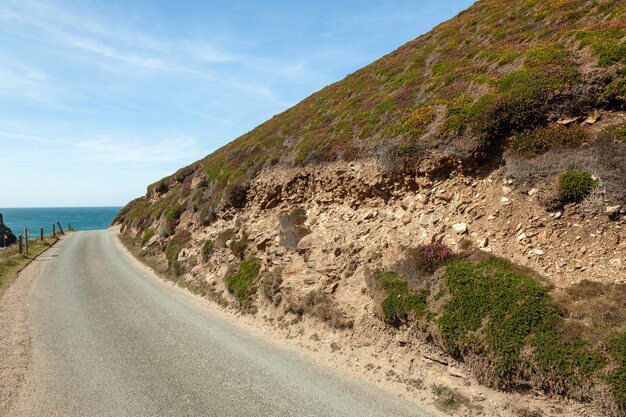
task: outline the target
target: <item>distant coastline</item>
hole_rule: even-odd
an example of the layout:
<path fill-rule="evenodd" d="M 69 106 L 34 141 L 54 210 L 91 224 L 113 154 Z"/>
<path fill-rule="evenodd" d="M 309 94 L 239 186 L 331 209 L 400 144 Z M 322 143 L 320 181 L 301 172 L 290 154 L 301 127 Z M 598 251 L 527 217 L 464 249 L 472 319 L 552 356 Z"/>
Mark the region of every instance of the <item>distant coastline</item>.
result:
<path fill-rule="evenodd" d="M 21 233 L 25 227 L 29 228 L 32 233 L 39 233 L 40 226 L 44 228 L 44 233 L 49 235 L 52 231 L 52 224 L 58 221 L 65 229 L 71 224 L 72 228 L 78 231 L 83 230 L 98 230 L 108 228 L 111 222 L 116 215 L 120 211 L 121 207 L 50 207 L 48 208 L 0 208 L 0 212 L 4 217 L 4 222 L 16 234 Z"/>

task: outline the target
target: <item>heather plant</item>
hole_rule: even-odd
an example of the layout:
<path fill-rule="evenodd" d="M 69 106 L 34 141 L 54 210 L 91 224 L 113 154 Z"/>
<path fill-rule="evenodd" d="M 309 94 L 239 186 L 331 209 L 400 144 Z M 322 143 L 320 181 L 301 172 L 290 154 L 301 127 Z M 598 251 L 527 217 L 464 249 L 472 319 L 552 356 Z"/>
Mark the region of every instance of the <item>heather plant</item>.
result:
<path fill-rule="evenodd" d="M 454 256 L 454 252 L 447 244 L 436 242 L 418 246 L 417 249 L 417 268 L 425 272 L 431 273 L 448 261 Z"/>

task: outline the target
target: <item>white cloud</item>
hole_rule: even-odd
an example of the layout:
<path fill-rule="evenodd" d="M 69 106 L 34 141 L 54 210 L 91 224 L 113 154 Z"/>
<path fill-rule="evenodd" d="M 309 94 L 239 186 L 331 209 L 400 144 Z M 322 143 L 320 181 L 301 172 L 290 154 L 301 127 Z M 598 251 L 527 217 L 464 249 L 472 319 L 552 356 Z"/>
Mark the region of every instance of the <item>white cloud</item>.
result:
<path fill-rule="evenodd" d="M 151 141 L 129 140 L 123 137 L 115 138 L 101 138 L 91 139 L 75 142 L 74 146 L 83 152 L 83 156 L 89 160 L 114 164 L 123 163 L 150 164 L 176 162 L 198 157 L 197 139 L 192 137 L 181 137 Z"/>

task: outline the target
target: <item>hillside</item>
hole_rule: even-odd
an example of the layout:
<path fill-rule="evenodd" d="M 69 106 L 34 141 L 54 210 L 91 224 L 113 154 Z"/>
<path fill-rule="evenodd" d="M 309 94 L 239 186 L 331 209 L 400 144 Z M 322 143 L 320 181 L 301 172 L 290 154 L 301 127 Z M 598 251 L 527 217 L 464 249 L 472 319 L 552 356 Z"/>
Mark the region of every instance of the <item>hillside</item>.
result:
<path fill-rule="evenodd" d="M 445 362 L 465 371 L 464 380 L 521 395 L 520 404 L 531 403 L 530 392 L 587 403 L 581 415 L 624 415 L 626 411 L 626 218 L 626 3 L 616 0 L 483 0 L 426 34 L 308 98 L 203 159 L 148 187 L 147 195 L 129 203 L 115 220 L 131 250 L 167 277 L 230 308 L 253 314 L 292 337 L 314 340 L 312 333 L 359 352 L 385 352 L 396 361 L 386 379 L 407 383 L 422 371 L 426 377 Z M 450 392 L 432 388 L 435 396 L 462 394 L 464 383 L 452 380 Z M 472 411 L 473 404 L 456 399 L 460 408 Z M 413 357 L 425 358 L 416 371 Z M 412 387 L 417 393 L 431 387 Z"/>

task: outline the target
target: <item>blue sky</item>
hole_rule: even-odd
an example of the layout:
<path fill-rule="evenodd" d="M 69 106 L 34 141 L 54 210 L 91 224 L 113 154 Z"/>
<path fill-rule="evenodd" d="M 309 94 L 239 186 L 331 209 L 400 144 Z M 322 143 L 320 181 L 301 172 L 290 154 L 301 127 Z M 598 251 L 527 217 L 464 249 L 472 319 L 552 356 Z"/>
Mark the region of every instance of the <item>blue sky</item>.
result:
<path fill-rule="evenodd" d="M 357 1 L 237 1 L 215 0 L 197 1 L 41 0 L 1 0 L 0 9 L 0 207 L 33 207 L 122 205 L 145 192 L 145 186 L 210 153 L 325 86 L 340 79 L 425 32 L 471 5 L 471 0 Z"/>

